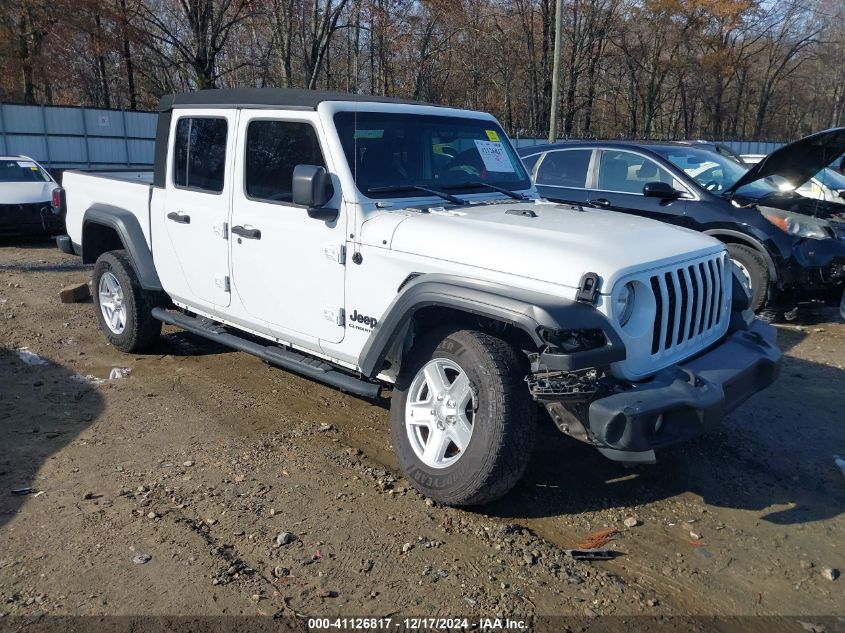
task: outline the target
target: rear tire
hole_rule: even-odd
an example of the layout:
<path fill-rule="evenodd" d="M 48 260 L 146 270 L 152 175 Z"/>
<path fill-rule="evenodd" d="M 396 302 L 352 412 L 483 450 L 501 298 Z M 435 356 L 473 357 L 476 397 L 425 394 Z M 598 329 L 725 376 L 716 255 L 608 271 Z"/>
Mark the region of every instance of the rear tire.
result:
<path fill-rule="evenodd" d="M 760 311 L 766 304 L 770 279 L 769 271 L 764 257 L 758 250 L 742 244 L 728 243 L 726 247 L 731 258 L 736 266 L 740 279 L 746 281 L 750 289 L 751 297 L 749 306 L 755 313 Z"/>
<path fill-rule="evenodd" d="M 153 347 L 160 337 L 162 323 L 152 317 L 151 312 L 157 303 L 155 294 L 142 289 L 125 250 L 105 252 L 98 258 L 93 271 L 93 297 L 100 328 L 107 340 L 116 348 L 124 352 L 143 352 Z"/>
<path fill-rule="evenodd" d="M 518 351 L 501 339 L 473 330 L 440 330 L 421 337 L 404 360 L 392 395 L 391 412 L 391 435 L 400 466 L 412 486 L 428 497 L 447 505 L 464 506 L 488 503 L 506 494 L 523 475 L 532 452 L 536 430 L 536 408 L 524 383 L 525 370 Z"/>

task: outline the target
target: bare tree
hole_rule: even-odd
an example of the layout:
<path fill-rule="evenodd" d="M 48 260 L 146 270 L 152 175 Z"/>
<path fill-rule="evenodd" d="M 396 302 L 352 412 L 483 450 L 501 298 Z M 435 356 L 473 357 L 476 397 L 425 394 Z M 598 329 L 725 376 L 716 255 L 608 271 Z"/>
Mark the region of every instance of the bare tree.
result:
<path fill-rule="evenodd" d="M 491 111 L 516 133 L 541 135 L 548 128 L 551 92 L 552 42 L 555 35 L 554 0 L 49 0 L 0 0 L 0 99 L 150 109 L 164 93 L 213 87 L 268 86 L 341 89 L 353 92 L 391 95 Z M 560 125 L 566 135 L 662 137 L 776 137 L 784 139 L 845 121 L 845 32 L 841 0 L 802 0 L 774 4 L 758 0 L 564 0 Z"/>
<path fill-rule="evenodd" d="M 178 0 L 174 11 L 166 0 L 155 0 L 141 5 L 141 16 L 149 26 L 149 34 L 158 45 L 153 50 L 172 65 L 187 65 L 193 73 L 196 89 L 215 88 L 224 71 L 219 67 L 218 61 L 233 32 L 253 12 L 251 0 Z M 249 64 L 250 60 L 242 60 L 228 70 L 243 64 Z"/>
<path fill-rule="evenodd" d="M 789 3 L 775 5 L 768 32 L 772 34 L 763 40 L 761 73 L 758 87 L 759 91 L 753 135 L 757 138 L 762 134 L 776 88 L 805 62 L 807 57 L 800 54 L 806 49 L 816 43 L 816 39 L 822 29 L 812 18 L 812 14 L 805 6 Z"/>

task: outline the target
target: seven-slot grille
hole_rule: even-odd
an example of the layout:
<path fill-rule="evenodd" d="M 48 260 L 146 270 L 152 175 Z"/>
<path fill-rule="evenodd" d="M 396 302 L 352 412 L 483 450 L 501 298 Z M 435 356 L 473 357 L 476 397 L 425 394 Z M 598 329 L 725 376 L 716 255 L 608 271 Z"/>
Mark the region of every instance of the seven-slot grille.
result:
<path fill-rule="evenodd" d="M 730 265 L 725 252 L 653 274 L 650 281 L 656 304 L 656 314 L 653 329 L 651 351 L 652 355 L 671 353 L 677 348 L 686 346 L 688 342 L 706 338 L 711 334 L 722 329 L 722 325 L 729 316 L 723 306 L 725 295 L 730 290 L 724 287 L 726 283 L 726 266 Z"/>

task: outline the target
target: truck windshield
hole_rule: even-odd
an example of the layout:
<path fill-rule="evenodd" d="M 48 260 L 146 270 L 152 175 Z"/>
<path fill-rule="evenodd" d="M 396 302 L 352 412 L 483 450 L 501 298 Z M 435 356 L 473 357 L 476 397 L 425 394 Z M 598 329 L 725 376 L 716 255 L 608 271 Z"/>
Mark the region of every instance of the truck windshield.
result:
<path fill-rule="evenodd" d="M 50 178 L 37 164 L 29 160 L 12 160 L 4 159 L 0 161 L 0 182 L 49 182 Z"/>
<path fill-rule="evenodd" d="M 344 151 L 359 190 L 370 198 L 403 197 L 420 196 L 420 187 L 436 190 L 446 189 L 450 192 L 478 192 L 488 185 L 508 190 L 524 190 L 531 186 L 529 178 L 501 128 L 491 120 L 457 117 L 371 112 L 338 112 L 334 119 Z"/>

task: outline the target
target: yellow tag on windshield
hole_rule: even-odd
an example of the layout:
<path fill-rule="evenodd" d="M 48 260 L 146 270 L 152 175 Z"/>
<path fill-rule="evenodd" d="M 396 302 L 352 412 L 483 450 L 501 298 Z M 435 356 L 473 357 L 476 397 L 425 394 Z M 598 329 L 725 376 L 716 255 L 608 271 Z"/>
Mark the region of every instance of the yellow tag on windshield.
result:
<path fill-rule="evenodd" d="M 489 140 L 495 142 L 499 142 L 500 140 L 499 136 L 497 132 L 493 130 L 485 130 L 487 136 Z"/>

